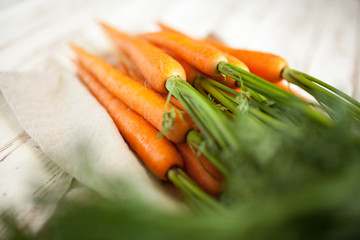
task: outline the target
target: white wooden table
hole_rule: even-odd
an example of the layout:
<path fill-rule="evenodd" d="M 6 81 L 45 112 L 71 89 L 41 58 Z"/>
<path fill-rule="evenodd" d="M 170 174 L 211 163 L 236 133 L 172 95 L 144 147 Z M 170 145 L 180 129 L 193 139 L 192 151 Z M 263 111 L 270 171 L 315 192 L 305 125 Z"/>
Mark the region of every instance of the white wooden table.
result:
<path fill-rule="evenodd" d="M 213 32 L 231 46 L 275 53 L 287 59 L 292 67 L 315 76 L 360 99 L 360 1 L 354 0 L 295 0 L 291 1 L 281 0 L 209 0 L 197 1 L 191 0 L 179 1 L 161 0 L 141 1 L 110 0 L 94 1 L 80 0 L 76 1 L 66 0 L 0 0 L 0 71 L 24 71 L 44 68 L 43 62 L 56 53 L 57 49 L 69 42 L 91 34 L 98 37 L 96 44 L 108 44 L 96 23 L 96 19 L 101 19 L 127 32 L 134 33 L 156 29 L 156 22 L 160 20 L 194 37 L 201 38 Z M 29 172 L 33 164 L 51 164 L 51 160 L 44 155 L 34 141 L 25 133 L 0 92 L 0 210 L 5 203 L 24 203 L 35 191 L 25 194 L 21 190 L 25 186 L 27 179 L 39 173 Z M 56 181 L 63 172 L 54 165 L 51 171 L 44 177 L 42 191 L 46 192 L 56 187 Z M 25 218 L 31 218 L 31 203 L 25 207 L 19 208 Z"/>

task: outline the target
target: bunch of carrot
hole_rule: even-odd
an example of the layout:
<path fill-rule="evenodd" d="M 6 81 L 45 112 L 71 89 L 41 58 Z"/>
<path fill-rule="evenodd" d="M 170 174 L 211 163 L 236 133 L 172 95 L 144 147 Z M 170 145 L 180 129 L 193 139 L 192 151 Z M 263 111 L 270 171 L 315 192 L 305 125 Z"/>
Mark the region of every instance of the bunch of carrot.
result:
<path fill-rule="evenodd" d="M 360 104 L 345 94 L 312 77 L 288 68 L 287 62 L 280 57 L 270 54 L 229 48 L 224 44 L 210 40 L 196 40 L 163 24 L 159 24 L 163 31 L 135 36 L 131 36 L 105 24 L 100 24 L 122 54 L 117 68 L 77 46 L 71 45 L 77 56 L 76 62 L 78 75 L 81 80 L 109 113 L 123 136 L 140 157 L 151 172 L 160 179 L 172 181 L 184 194 L 194 206 L 201 209 L 205 206 L 212 208 L 221 208 L 213 198 L 208 195 L 216 196 L 221 193 L 226 176 L 232 172 L 228 162 L 242 157 L 237 155 L 239 144 L 236 132 L 237 118 L 246 113 L 253 121 L 276 130 L 286 132 L 291 128 L 301 126 L 303 122 L 312 122 L 323 128 L 331 128 L 336 119 L 332 118 L 332 106 L 343 104 L 348 107 L 354 120 L 353 124 L 358 125 L 360 117 Z M 279 81 L 283 78 L 298 85 L 314 96 L 324 106 L 304 100 Z"/>

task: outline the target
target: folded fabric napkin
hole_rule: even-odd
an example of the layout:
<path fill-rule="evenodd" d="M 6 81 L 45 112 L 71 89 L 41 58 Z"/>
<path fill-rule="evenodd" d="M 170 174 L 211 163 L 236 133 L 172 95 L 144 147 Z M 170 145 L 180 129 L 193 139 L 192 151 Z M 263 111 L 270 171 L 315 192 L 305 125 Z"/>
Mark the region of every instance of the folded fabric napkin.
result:
<path fill-rule="evenodd" d="M 9 72 L 0 74 L 0 89 L 6 100 L 16 116 L 17 120 L 27 133 L 40 147 L 43 152 L 59 167 L 85 185 L 108 197 L 119 196 L 125 189 L 129 189 L 143 198 L 147 202 L 160 209 L 179 209 L 183 204 L 175 197 L 172 187 L 154 178 L 146 169 L 138 158 L 129 148 L 106 111 L 79 81 L 74 75 L 64 69 L 58 70 L 34 72 Z M 110 183 L 116 185 L 109 188 L 103 183 Z"/>

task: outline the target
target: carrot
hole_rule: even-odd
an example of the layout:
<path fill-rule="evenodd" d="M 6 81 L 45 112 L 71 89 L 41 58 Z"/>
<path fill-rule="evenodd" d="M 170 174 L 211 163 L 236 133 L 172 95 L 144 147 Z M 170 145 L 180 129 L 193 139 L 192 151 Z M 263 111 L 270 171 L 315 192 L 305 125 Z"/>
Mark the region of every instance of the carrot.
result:
<path fill-rule="evenodd" d="M 166 53 L 172 57 L 181 64 L 185 71 L 186 75 L 186 79 L 189 84 L 193 85 L 194 80 L 202 74 L 198 71 L 198 70 L 183 59 L 178 55 L 172 51 L 168 49 L 163 48 L 159 48 L 161 49 Z"/>
<path fill-rule="evenodd" d="M 151 44 L 139 38 L 130 36 L 126 34 L 122 33 L 115 29 L 101 22 L 103 28 L 116 45 L 119 48 L 129 56 L 132 62 L 136 63 L 137 67 L 145 78 L 147 82 L 151 85 L 154 90 L 160 93 L 166 93 L 168 92 L 165 86 L 166 81 L 171 77 L 177 76 L 185 80 L 186 80 L 186 75 L 184 70 L 182 66 L 176 61 L 168 55 L 161 50 L 157 48 Z"/>
<path fill-rule="evenodd" d="M 152 88 L 147 84 L 145 79 L 137 69 L 133 67 L 131 62 L 126 55 L 120 52 L 116 55 L 118 55 L 117 69 L 122 73 L 141 83 L 146 86 Z"/>
<path fill-rule="evenodd" d="M 175 60 L 158 48 L 143 39 L 131 37 L 103 24 L 105 30 L 120 49 L 124 51 L 129 56 L 136 67 L 139 68 L 143 76 L 151 75 L 155 78 L 151 79 L 154 82 L 159 81 L 156 76 L 164 76 L 163 71 L 167 77 L 165 80 L 165 88 L 172 95 L 180 101 L 200 129 L 208 144 L 214 145 L 226 149 L 231 145 L 233 147 L 237 146 L 236 137 L 231 129 L 229 120 L 205 97 L 198 92 L 187 82 L 183 80 L 183 76 L 166 74 L 179 65 L 185 75 L 184 69 Z M 226 59 L 221 52 L 213 48 L 205 47 L 202 52 L 206 54 L 197 59 L 201 61 L 206 61 L 205 57 L 209 57 L 213 53 L 219 53 L 220 59 Z M 148 68 L 142 68 L 142 65 L 146 65 Z M 169 58 L 165 59 L 164 54 Z M 176 62 L 176 67 L 172 62 Z M 149 80 L 152 87 L 155 88 Z M 155 74 L 150 72 L 158 72 Z M 133 51 L 128 50 L 133 48 Z M 166 59 L 170 59 L 168 62 Z M 217 72 L 214 68 L 213 70 Z"/>
<path fill-rule="evenodd" d="M 348 113 L 356 118 L 360 117 L 360 102 L 336 88 L 322 81 L 307 74 L 290 68 L 286 60 L 274 54 L 231 48 L 219 42 L 211 40 L 207 40 L 218 47 L 218 48 L 228 52 L 245 62 L 249 67 L 251 72 L 271 82 L 277 82 L 284 78 L 285 79 L 294 84 L 299 86 L 310 94 L 319 102 L 331 108 L 334 107 L 334 102 L 341 102 L 338 108 L 345 106 L 352 110 Z M 327 112 L 331 114 L 331 111 Z"/>
<path fill-rule="evenodd" d="M 197 41 L 191 39 L 182 35 L 171 32 L 158 32 L 154 33 L 147 33 L 140 36 L 145 39 L 162 48 L 168 49 L 172 51 L 183 58 L 183 59 L 192 64 L 198 69 L 204 73 L 211 76 L 219 76 L 220 74 L 217 67 L 220 62 L 226 62 L 228 61 L 225 55 L 220 51 L 210 46 Z"/>
<path fill-rule="evenodd" d="M 167 32 L 171 32 L 185 37 L 189 37 L 188 35 L 184 34 L 184 33 L 177 30 L 173 28 L 168 25 L 167 25 L 162 22 L 158 21 L 157 24 L 161 29 L 162 31 Z"/>
<path fill-rule="evenodd" d="M 292 109 L 297 109 L 305 116 L 323 126 L 331 126 L 331 120 L 323 114 L 309 107 L 307 102 L 274 85 L 260 77 L 244 70 L 239 67 L 225 61 L 218 61 L 215 66 L 212 56 L 212 50 L 219 51 L 214 48 L 211 48 L 204 44 L 174 33 L 164 32 L 157 33 L 150 33 L 141 35 L 146 39 L 154 43 L 170 49 L 185 58 L 185 60 L 190 61 L 193 59 L 195 65 L 200 63 L 207 66 L 209 71 L 212 66 L 213 72 L 216 71 L 232 78 L 239 82 L 242 82 L 243 85 L 283 106 Z M 206 61 L 198 61 L 194 56 L 208 57 L 211 64 L 206 65 Z M 231 133 L 229 132 L 229 137 L 231 137 Z M 204 72 L 207 74 L 212 75 L 206 72 Z M 190 59 L 189 56 L 193 56 Z M 202 71 L 207 68 L 203 68 Z"/>
<path fill-rule="evenodd" d="M 184 160 L 184 170 L 204 191 L 213 196 L 218 196 L 221 192 L 223 187 L 220 181 L 223 179 L 221 173 L 203 156 L 197 157 L 191 149 L 188 144 L 182 143 L 184 144 L 177 144 L 176 146 L 182 156 Z"/>
<path fill-rule="evenodd" d="M 282 78 L 281 74 L 284 68 L 288 67 L 288 64 L 286 60 L 278 56 L 273 54 L 254 51 L 238 49 L 234 49 L 227 46 L 219 42 L 211 40 L 204 40 L 213 45 L 217 48 L 223 51 L 227 52 L 236 57 L 245 63 L 249 68 L 250 72 L 251 72 L 271 82 L 276 82 L 281 80 Z"/>
<path fill-rule="evenodd" d="M 130 76 L 130 72 L 129 74 L 128 69 L 125 62 L 122 60 L 118 60 L 116 67 L 120 72 L 126 75 Z M 137 79 L 132 78 L 135 80 Z"/>
<path fill-rule="evenodd" d="M 175 147 L 170 141 L 163 137 L 156 137 L 159 131 L 155 128 L 141 116 L 135 112 L 125 104 L 113 95 L 91 75 L 78 64 L 78 74 L 82 82 L 106 109 L 122 135 L 140 157 L 151 172 L 160 179 L 167 180 L 167 172 L 174 167 L 183 167 L 183 161 L 181 156 Z"/>
<path fill-rule="evenodd" d="M 325 126 L 331 126 L 331 121 L 321 113 L 314 111 L 308 106 L 306 101 L 297 97 L 274 85 L 271 85 L 261 77 L 267 78 L 270 81 L 278 81 L 284 78 L 293 83 L 301 87 L 315 97 L 318 101 L 330 106 L 333 99 L 341 100 L 339 97 L 333 94 L 334 93 L 340 96 L 351 103 L 350 105 L 345 101 L 341 101 L 351 108 L 355 116 L 360 116 L 360 103 L 346 94 L 331 86 L 319 80 L 308 75 L 289 68 L 287 62 L 281 57 L 271 54 L 266 54 L 251 51 L 234 49 L 228 47 L 220 43 L 212 41 L 208 41 L 215 45 L 220 49 L 242 60 L 246 58 L 251 59 L 251 62 L 244 62 L 249 66 L 250 70 L 256 74 L 249 73 L 240 67 L 228 62 L 220 61 L 216 66 L 217 71 L 240 82 L 245 86 L 278 103 L 291 108 L 296 108 L 313 120 Z M 184 36 L 176 33 L 171 33 L 177 36 L 177 39 L 165 35 L 165 33 L 154 33 L 150 34 L 145 34 L 145 37 L 156 44 L 161 44 L 173 50 L 184 46 Z M 264 66 L 266 66 L 265 71 L 260 73 Z M 333 92 L 331 93 L 321 87 L 326 88 Z M 191 44 L 187 43 L 189 49 L 193 50 L 190 46 Z M 196 41 L 191 41 L 192 45 Z M 187 39 L 189 42 L 192 39 Z"/>
<path fill-rule="evenodd" d="M 151 89 L 151 86 L 148 86 L 145 79 L 144 78 L 134 67 L 131 63 L 127 62 L 127 59 L 121 59 L 123 60 L 118 62 L 118 67 L 119 71 L 126 75 L 143 84 L 147 87 Z M 184 107 L 175 97 L 171 96 L 170 101 L 173 105 L 180 109 L 184 111 L 186 111 L 186 109 Z M 167 94 L 161 94 L 161 96 L 165 99 L 167 98 Z"/>
<path fill-rule="evenodd" d="M 132 66 L 131 62 L 128 61 L 128 59 L 123 59 L 119 61 L 118 62 L 118 70 L 122 73 L 128 76 L 134 80 L 142 84 L 148 88 L 152 89 L 150 85 L 147 84 L 145 78 L 139 73 L 138 69 L 136 69 Z"/>
<path fill-rule="evenodd" d="M 245 71 L 249 71 L 249 70 L 245 63 L 244 63 L 237 58 L 233 56 L 227 52 L 223 52 L 225 55 L 228 61 L 228 62 L 245 70 Z M 224 76 L 212 76 L 212 78 L 217 80 L 218 81 L 229 87 L 235 87 L 236 85 L 236 80 L 235 80 L 232 78 L 227 76 L 226 75 L 224 79 Z M 160 27 L 162 31 L 168 32 L 172 32 L 191 39 L 190 37 L 185 34 L 178 31 L 172 28 L 171 27 L 160 22 L 158 22 L 158 24 Z M 213 47 L 217 47 L 212 44 L 208 42 L 203 41 L 199 41 Z"/>
<path fill-rule="evenodd" d="M 94 56 L 77 46 L 71 45 L 72 49 L 77 55 L 78 60 L 82 66 L 92 74 L 108 89 L 117 97 L 132 109 L 143 117 L 159 130 L 163 131 L 163 117 L 166 101 L 158 94 L 140 83 L 121 73 L 116 69 L 100 58 Z M 170 131 L 164 133 L 167 138 L 176 143 L 184 142 L 186 137 L 187 132 L 191 129 L 193 124 L 189 115 L 185 113 L 181 117 L 175 107 L 168 106 L 167 111 L 175 111 L 173 127 Z"/>
<path fill-rule="evenodd" d="M 181 170 L 183 164 L 182 157 L 173 144 L 163 137 L 159 138 L 157 136 L 158 130 L 156 129 L 142 117 L 127 106 L 113 95 L 89 73 L 78 64 L 78 74 L 81 80 L 92 93 L 106 109 L 114 121 L 121 133 L 135 151 L 136 151 L 150 171 L 157 177 L 162 180 L 169 180 L 181 190 L 184 194 L 192 203 L 202 207 L 208 208 L 214 211 L 222 211 L 223 209 L 215 200 L 208 195 Z"/>

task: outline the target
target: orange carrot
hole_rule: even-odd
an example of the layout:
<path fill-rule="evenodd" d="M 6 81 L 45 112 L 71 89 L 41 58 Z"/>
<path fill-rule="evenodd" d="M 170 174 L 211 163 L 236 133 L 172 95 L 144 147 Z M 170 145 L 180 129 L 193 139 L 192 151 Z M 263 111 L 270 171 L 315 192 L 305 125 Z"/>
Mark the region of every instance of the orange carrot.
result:
<path fill-rule="evenodd" d="M 118 62 L 118 70 L 122 73 L 126 75 L 140 83 L 151 89 L 152 89 L 146 82 L 145 78 L 141 75 L 138 70 L 134 68 L 130 62 L 129 63 L 127 59 L 122 59 L 122 60 Z"/>
<path fill-rule="evenodd" d="M 143 84 L 147 87 L 151 89 L 151 86 L 148 86 L 145 79 L 144 78 L 134 67 L 131 63 L 125 61 L 127 60 L 125 59 L 124 58 L 122 62 L 121 60 L 118 64 L 118 65 L 120 72 L 129 76 L 135 80 Z M 184 107 L 175 97 L 171 96 L 170 101 L 173 105 L 180 109 L 184 111 L 186 111 L 186 109 Z M 161 94 L 161 96 L 165 99 L 167 98 L 167 94 Z"/>
<path fill-rule="evenodd" d="M 185 37 L 189 37 L 188 35 L 184 34 L 184 33 L 177 30 L 173 28 L 168 25 L 167 25 L 162 22 L 157 22 L 157 24 L 161 29 L 162 31 L 167 32 L 171 32 Z"/>
<path fill-rule="evenodd" d="M 238 67 L 247 71 L 249 71 L 248 67 L 241 61 L 235 57 L 226 52 L 223 52 L 225 55 L 229 63 L 230 63 Z M 236 85 L 236 80 L 233 79 L 233 78 L 226 76 L 224 79 L 224 76 L 216 76 L 211 77 L 213 78 L 220 82 L 229 87 L 235 87 Z M 192 38 L 160 22 L 158 22 L 158 24 L 162 30 L 163 31 L 168 32 L 172 32 L 191 39 Z M 209 42 L 201 41 L 199 41 L 213 47 L 217 47 L 212 44 L 209 44 Z"/>
<path fill-rule="evenodd" d="M 184 143 L 185 144 L 178 144 L 176 145 L 183 158 L 184 162 L 184 169 L 187 174 L 206 192 L 211 195 L 215 196 L 220 194 L 222 190 L 222 186 L 221 182 L 220 182 L 223 178 L 220 172 L 203 156 L 198 157 L 194 154 L 189 145 Z"/>
<path fill-rule="evenodd" d="M 145 79 L 141 74 L 138 69 L 137 69 L 133 67 L 131 62 L 127 56 L 123 53 L 119 51 L 117 55 L 118 56 L 117 69 L 122 73 L 143 84 L 148 87 L 149 87 Z"/>
<path fill-rule="evenodd" d="M 148 122 L 141 116 L 128 107 L 128 106 L 114 96 L 91 75 L 78 64 L 78 74 L 82 82 L 106 109 L 121 133 L 122 135 L 140 157 L 151 172 L 160 179 L 167 180 L 167 172 L 173 167 L 183 167 L 183 162 L 181 156 L 175 147 L 170 141 L 163 137 L 157 137 L 158 131 Z"/>
<path fill-rule="evenodd" d="M 140 38 L 130 36 L 126 34 L 122 33 L 115 29 L 103 23 L 100 23 L 106 32 L 116 45 L 119 48 L 129 56 L 131 60 L 136 66 L 155 91 L 162 93 L 168 93 L 167 89 L 165 88 L 165 84 L 168 78 L 177 76 L 185 80 L 186 80 L 186 75 L 184 70 L 182 66 L 176 61 L 168 55 L 158 48 Z"/>
<path fill-rule="evenodd" d="M 118 60 L 116 67 L 120 72 L 126 75 L 130 76 L 130 75 L 127 68 L 126 63 L 122 60 Z"/>
<path fill-rule="evenodd" d="M 202 74 L 194 67 L 188 63 L 174 52 L 168 49 L 161 48 L 164 52 L 172 57 L 181 64 L 185 71 L 186 75 L 186 79 L 189 84 L 193 85 L 194 80 Z"/>
<path fill-rule="evenodd" d="M 152 90 L 146 87 L 140 83 L 123 74 L 106 62 L 100 58 L 92 55 L 79 47 L 71 44 L 73 50 L 77 55 L 78 60 L 82 66 L 98 79 L 107 89 L 132 109 L 143 117 L 159 130 L 162 131 L 163 127 L 162 123 L 163 121 L 163 116 L 166 104 L 166 100 Z M 184 142 L 187 133 L 192 127 L 193 123 L 189 115 L 185 113 L 181 117 L 176 110 L 173 128 L 168 133 L 164 133 L 167 138 L 176 143 Z M 168 105 L 167 112 L 177 108 Z"/>
<path fill-rule="evenodd" d="M 226 62 L 228 61 L 225 55 L 220 51 L 210 46 L 197 41 L 191 39 L 182 35 L 171 32 L 158 32 L 154 33 L 147 33 L 140 36 L 145 39 L 162 48 L 168 49 L 172 51 L 188 62 L 191 63 L 198 69 L 204 73 L 211 76 L 215 76 L 220 75 L 217 69 L 218 64 L 221 62 Z"/>
<path fill-rule="evenodd" d="M 184 70 L 179 63 L 161 50 L 150 43 L 140 38 L 131 37 L 103 24 L 104 28 L 113 39 L 117 46 L 127 53 L 136 67 L 139 68 L 143 76 L 152 76 L 149 81 L 152 87 L 160 93 L 163 93 L 155 88 L 152 82 L 158 82 L 163 79 L 161 86 L 168 91 L 181 102 L 196 123 L 208 142 L 215 141 L 220 147 L 227 148 L 231 145 L 233 147 L 238 146 L 235 140 L 236 136 L 231 129 L 228 120 L 215 106 L 197 91 L 190 84 L 183 80 L 185 76 L 176 75 L 172 69 L 180 67 L 184 75 Z M 212 65 L 212 73 L 219 73 L 217 66 L 222 64 L 228 64 L 225 56 L 218 50 L 214 48 L 204 46 L 193 42 L 183 38 L 189 44 L 179 47 L 186 51 L 204 68 L 210 69 L 210 65 Z M 181 56 L 188 61 L 184 56 L 184 52 Z M 164 123 L 169 125 L 169 121 Z M 166 78 L 160 78 L 166 75 Z M 176 53 L 180 55 L 178 51 Z M 201 48 L 196 47 L 201 46 Z"/>
<path fill-rule="evenodd" d="M 281 74 L 284 68 L 288 67 L 288 64 L 286 60 L 278 56 L 273 54 L 254 51 L 244 50 L 231 48 L 219 42 L 211 40 L 204 40 L 213 45 L 217 48 L 225 52 L 227 52 L 236 57 L 245 63 L 249 68 L 251 72 L 271 82 L 276 82 L 282 80 Z"/>

